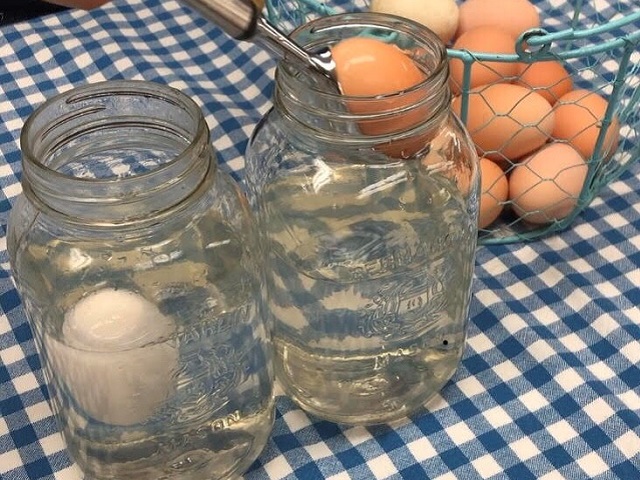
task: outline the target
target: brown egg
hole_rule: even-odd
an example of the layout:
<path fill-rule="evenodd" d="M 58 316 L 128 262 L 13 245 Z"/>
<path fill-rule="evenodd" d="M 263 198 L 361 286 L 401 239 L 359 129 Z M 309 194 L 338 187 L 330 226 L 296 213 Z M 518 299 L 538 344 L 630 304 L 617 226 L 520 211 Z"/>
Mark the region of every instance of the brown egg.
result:
<path fill-rule="evenodd" d="M 545 62 L 536 62 L 532 64 L 522 64 L 518 65 L 518 78 L 515 83 L 532 89 L 541 95 L 552 105 L 562 96 L 572 90 L 573 86 L 573 82 L 570 75 L 564 67 L 562 63 L 555 61 L 549 61 Z"/>
<path fill-rule="evenodd" d="M 488 25 L 497 27 L 508 32 L 517 37 L 526 30 L 540 26 L 540 19 L 539 14 L 535 6 L 527 0 L 466 0 L 460 5 L 458 28 L 456 38 L 475 27 Z"/>
<path fill-rule="evenodd" d="M 366 37 L 353 37 L 342 40 L 332 47 L 332 55 L 336 65 L 336 74 L 342 93 L 350 96 L 369 97 L 399 92 L 414 86 L 425 79 L 425 75 L 411 58 L 395 45 L 387 43 L 378 39 Z"/>
<path fill-rule="evenodd" d="M 453 48 L 459 50 L 466 50 L 470 52 L 502 54 L 515 54 L 515 38 L 512 34 L 493 26 L 480 26 L 464 33 L 454 43 Z M 516 76 L 519 66 L 514 62 L 483 62 L 475 61 L 471 64 L 470 83 L 471 88 L 492 83 Z M 449 63 L 450 67 L 451 87 L 454 94 L 460 93 L 463 81 L 464 65 L 463 60 L 452 58 Z"/>
<path fill-rule="evenodd" d="M 509 178 L 509 198 L 517 215 L 527 222 L 534 224 L 544 224 L 563 219 L 572 212 L 576 205 L 587 175 L 588 167 L 580 154 L 571 145 L 560 143 L 551 143 L 515 166 Z"/>
<path fill-rule="evenodd" d="M 481 158 L 479 163 L 481 172 L 481 190 L 480 209 L 478 225 L 481 229 L 485 228 L 495 221 L 498 217 L 503 209 L 504 202 L 508 199 L 509 187 L 507 177 L 501 168 L 494 162 L 486 158 Z"/>
<path fill-rule="evenodd" d="M 553 138 L 567 141 L 579 151 L 583 158 L 589 160 L 593 155 L 598 137 L 601 131 L 601 123 L 604 118 L 608 104 L 606 100 L 597 94 L 585 89 L 576 89 L 559 98 L 553 109 L 556 117 L 556 121 L 553 131 Z M 606 133 L 602 146 L 601 155 L 607 157 L 612 155 L 618 146 L 620 126 L 618 120 L 614 118 Z"/>
<path fill-rule="evenodd" d="M 540 148 L 550 137 L 554 124 L 554 115 L 548 102 L 539 94 L 521 86 L 503 83 L 475 88 L 468 96 L 469 104 L 466 125 L 480 155 L 501 162 L 511 162 Z M 461 97 L 456 97 L 452 104 L 453 111 L 460 116 L 462 103 Z"/>
<path fill-rule="evenodd" d="M 366 37 L 352 37 L 343 40 L 332 47 L 332 53 L 336 66 L 337 77 L 342 93 L 352 97 L 348 102 L 348 108 L 353 114 L 368 115 L 374 117 L 366 120 L 359 120 L 358 124 L 363 134 L 373 136 L 383 136 L 400 133 L 424 122 L 430 113 L 425 105 L 415 107 L 425 95 L 424 89 L 408 90 L 425 80 L 426 75 L 411 58 L 395 45 L 386 43 L 378 39 Z M 426 146 L 426 140 L 425 135 L 378 144 L 377 149 L 394 158 L 408 158 Z"/>

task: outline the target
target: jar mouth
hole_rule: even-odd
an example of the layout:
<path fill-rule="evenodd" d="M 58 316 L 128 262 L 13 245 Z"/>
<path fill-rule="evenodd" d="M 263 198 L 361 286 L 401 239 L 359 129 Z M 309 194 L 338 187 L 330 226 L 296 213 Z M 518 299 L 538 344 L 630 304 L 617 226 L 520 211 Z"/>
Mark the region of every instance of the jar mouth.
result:
<path fill-rule="evenodd" d="M 411 58 L 424 75 L 423 81 L 404 90 L 373 96 L 344 95 L 336 89 L 328 89 L 326 80 L 314 71 L 300 69 L 296 64 L 281 61 L 276 71 L 276 87 L 274 101 L 287 116 L 300 125 L 302 130 L 311 129 L 315 137 L 344 144 L 362 144 L 410 139 L 439 124 L 449 107 L 451 97 L 448 81 L 449 74 L 446 48 L 437 35 L 418 23 L 397 16 L 368 12 L 331 15 L 314 20 L 296 29 L 290 36 L 309 51 L 317 51 L 334 45 L 344 39 L 360 36 L 368 36 L 395 45 Z"/>
<path fill-rule="evenodd" d="M 35 110 L 26 121 L 21 133 L 22 164 L 23 170 L 22 184 L 25 194 L 43 208 L 80 221 L 105 221 L 109 223 L 129 223 L 152 213 L 171 209 L 184 200 L 203 179 L 210 165 L 209 131 L 201 111 L 192 99 L 168 86 L 145 81 L 129 80 L 114 80 L 81 86 L 51 98 Z"/>
<path fill-rule="evenodd" d="M 448 60 L 446 47 L 434 33 L 415 21 L 391 15 L 372 12 L 357 12 L 336 14 L 316 19 L 295 29 L 290 37 L 311 52 L 332 46 L 342 40 L 356 35 L 367 36 L 389 43 L 394 43 L 404 50 L 407 55 L 413 58 L 425 74 L 424 80 L 409 88 L 395 92 L 378 95 L 374 97 L 346 95 L 337 91 L 327 91 L 325 82 L 314 82 L 315 75 L 303 74 L 293 65 L 281 61 L 275 74 L 285 76 L 286 80 L 313 89 L 316 94 L 327 99 L 340 97 L 349 102 L 369 101 L 373 98 L 378 99 L 393 99 L 426 88 L 433 89 L 439 86 L 448 75 Z M 403 49 L 405 43 L 414 44 Z M 424 49 L 421 56 L 417 49 Z M 426 61 L 422 60 L 423 56 L 430 57 Z"/>
<path fill-rule="evenodd" d="M 78 87 L 48 99 L 33 112 L 26 121 L 21 132 L 21 148 L 23 160 L 26 164 L 26 175 L 36 170 L 58 180 L 69 180 L 97 185 L 137 181 L 140 177 L 150 177 L 180 162 L 182 157 L 191 155 L 198 146 L 199 140 L 208 133 L 202 112 L 192 99 L 167 86 L 139 80 L 110 80 Z M 126 172 L 115 172 L 110 176 L 91 176 L 61 171 L 66 165 L 55 156 L 71 142 L 103 129 L 112 130 L 119 128 L 131 129 L 146 128 L 184 139 L 184 146 L 177 154 L 165 159 L 156 158 L 155 165 L 148 164 L 146 169 Z M 142 111 L 135 111 L 135 105 L 128 111 L 118 111 L 118 106 L 109 106 L 105 103 L 114 98 L 148 99 L 183 111 L 182 120 L 186 120 L 187 125 L 177 125 L 168 118 L 162 118 L 159 111 L 157 116 L 141 115 Z M 99 174 L 99 170 L 95 169 L 94 173 Z"/>

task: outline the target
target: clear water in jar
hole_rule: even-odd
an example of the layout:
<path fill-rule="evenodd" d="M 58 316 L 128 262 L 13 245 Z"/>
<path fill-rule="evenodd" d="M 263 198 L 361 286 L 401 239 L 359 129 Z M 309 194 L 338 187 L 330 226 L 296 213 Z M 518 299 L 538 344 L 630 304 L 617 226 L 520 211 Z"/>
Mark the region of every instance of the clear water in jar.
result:
<path fill-rule="evenodd" d="M 276 373 L 287 394 L 308 411 L 332 421 L 354 424 L 372 424 L 394 420 L 412 412 L 439 391 L 456 370 L 464 348 L 475 242 L 474 202 L 463 196 L 453 180 L 426 170 L 417 160 L 384 165 L 346 165 L 318 160 L 311 166 L 300 166 L 281 171 L 277 179 L 266 185 L 260 205 L 261 216 L 271 249 L 269 269 L 270 307 L 275 319 Z"/>
<path fill-rule="evenodd" d="M 71 456 L 91 479 L 233 479 L 257 458 L 271 431 L 273 419 L 272 372 L 269 339 L 265 329 L 258 273 L 233 230 L 213 212 L 202 217 L 194 228 L 181 230 L 154 245 L 152 238 L 143 248 L 123 242 L 67 242 L 63 238 L 41 245 L 32 237 L 21 257 L 42 269 L 55 269 L 57 273 L 36 270 L 25 263 L 22 270 L 28 275 L 59 279 L 54 287 L 25 278 L 22 284 L 41 285 L 46 289 L 28 296 L 39 301 L 25 305 L 32 315 L 44 318 L 38 331 L 51 397 Z M 79 301 L 97 290 L 114 287 L 141 295 L 153 305 L 156 324 L 155 338 L 150 342 L 119 351 L 81 350 L 68 343 L 63 333 L 68 314 Z M 50 261 L 38 262 L 44 255 Z"/>

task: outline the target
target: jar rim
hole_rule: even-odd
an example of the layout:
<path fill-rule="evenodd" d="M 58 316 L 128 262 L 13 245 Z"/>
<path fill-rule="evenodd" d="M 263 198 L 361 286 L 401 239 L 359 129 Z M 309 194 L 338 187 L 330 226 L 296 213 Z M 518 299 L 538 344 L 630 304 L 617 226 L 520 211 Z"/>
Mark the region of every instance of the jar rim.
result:
<path fill-rule="evenodd" d="M 420 82 L 406 89 L 394 92 L 373 96 L 363 96 L 345 95 L 339 92 L 332 92 L 306 85 L 307 87 L 312 89 L 315 95 L 329 99 L 339 96 L 346 102 L 354 102 L 376 100 L 391 100 L 438 84 L 444 77 L 448 77 L 448 59 L 446 47 L 435 33 L 423 25 L 413 20 L 395 15 L 376 12 L 349 12 L 320 17 L 298 27 L 290 35 L 293 40 L 300 41 L 300 37 L 306 33 L 315 34 L 334 31 L 347 26 L 354 28 L 374 28 L 408 35 L 428 45 L 436 60 L 436 66 L 425 74 L 425 78 Z M 276 70 L 276 82 L 279 75 L 287 76 L 287 81 L 297 81 L 291 70 L 286 68 L 286 64 L 281 60 Z M 303 48 L 315 49 L 328 46 L 320 43 L 302 44 Z M 299 82 L 301 86 L 304 82 Z"/>
<path fill-rule="evenodd" d="M 193 154 L 203 136 L 208 137 L 209 133 L 205 121 L 203 113 L 195 101 L 180 91 L 168 85 L 144 80 L 118 79 L 120 80 L 108 80 L 77 86 L 47 99 L 32 112 L 24 123 L 20 135 L 20 140 L 23 163 L 23 175 L 28 173 L 25 163 L 37 171 L 39 175 L 47 175 L 60 180 L 66 180 L 88 185 L 106 185 L 134 181 L 157 174 L 165 170 L 169 169 L 183 158 Z M 123 178 L 115 177 L 101 178 L 81 177 L 65 174 L 41 161 L 30 138 L 39 133 L 50 131 L 50 128 L 43 129 L 36 124 L 41 116 L 47 111 L 62 103 L 68 105 L 90 98 L 99 98 L 108 96 L 139 96 L 158 99 L 182 108 L 189 112 L 197 126 L 192 141 L 174 158 L 146 172 Z M 70 112 L 62 118 L 62 122 L 68 121 L 80 115 L 85 115 L 99 110 L 100 106 L 95 106 L 90 109 L 81 110 Z"/>
<path fill-rule="evenodd" d="M 279 63 L 276 73 L 276 87 L 274 93 L 274 104 L 278 112 L 290 122 L 291 134 L 306 138 L 311 142 L 317 141 L 361 149 L 375 146 L 396 145 L 385 149 L 405 159 L 422 151 L 421 142 L 427 147 L 427 140 L 433 136 L 450 111 L 449 67 L 446 47 L 435 33 L 418 23 L 398 16 L 372 12 L 338 14 L 316 19 L 296 29 L 291 36 L 303 47 L 311 51 L 329 48 L 342 40 L 358 36 L 378 38 L 401 49 L 424 72 L 424 78 L 416 84 L 403 90 L 382 95 L 360 96 L 344 95 L 337 89 L 327 89 L 324 80 L 320 85 L 316 81 L 320 76 L 285 59 Z"/>
<path fill-rule="evenodd" d="M 22 153 L 22 192 L 40 208 L 69 222 L 96 225 L 126 225 L 155 220 L 186 205 L 191 196 L 195 199 L 217 167 L 208 129 L 202 111 L 194 101 L 181 91 L 167 85 L 141 80 L 109 80 L 74 88 L 49 99 L 36 109 L 26 121 L 21 133 Z"/>

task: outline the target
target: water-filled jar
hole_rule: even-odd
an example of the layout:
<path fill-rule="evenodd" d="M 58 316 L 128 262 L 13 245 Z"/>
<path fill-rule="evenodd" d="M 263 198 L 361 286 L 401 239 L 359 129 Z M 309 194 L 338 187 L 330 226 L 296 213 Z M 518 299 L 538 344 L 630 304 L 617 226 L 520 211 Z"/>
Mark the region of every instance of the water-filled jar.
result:
<path fill-rule="evenodd" d="M 277 67 L 273 106 L 257 127 L 248 146 L 245 178 L 265 241 L 269 311 L 273 318 L 276 374 L 286 393 L 306 411 L 332 421 L 350 424 L 373 424 L 391 421 L 414 412 L 439 391 L 456 370 L 464 348 L 476 243 L 479 190 L 477 155 L 463 126 L 451 111 L 446 49 L 432 32 L 408 20 L 372 13 L 335 15 L 310 22 L 294 32 L 292 37 L 312 51 L 351 37 L 367 36 L 395 44 L 424 71 L 424 81 L 402 92 L 375 97 L 348 97 L 340 94 L 324 79 L 285 60 Z"/>
<path fill-rule="evenodd" d="M 231 178 L 219 169 L 202 112 L 189 97 L 164 85 L 135 81 L 110 81 L 79 87 L 48 100 L 30 116 L 21 132 L 23 193 L 14 206 L 9 221 L 8 244 L 14 277 L 39 351 L 53 409 L 72 460 L 92 479 L 233 479 L 249 467 L 265 445 L 273 424 L 273 373 L 269 327 L 264 312 L 264 277 L 256 224 L 245 197 Z"/>

